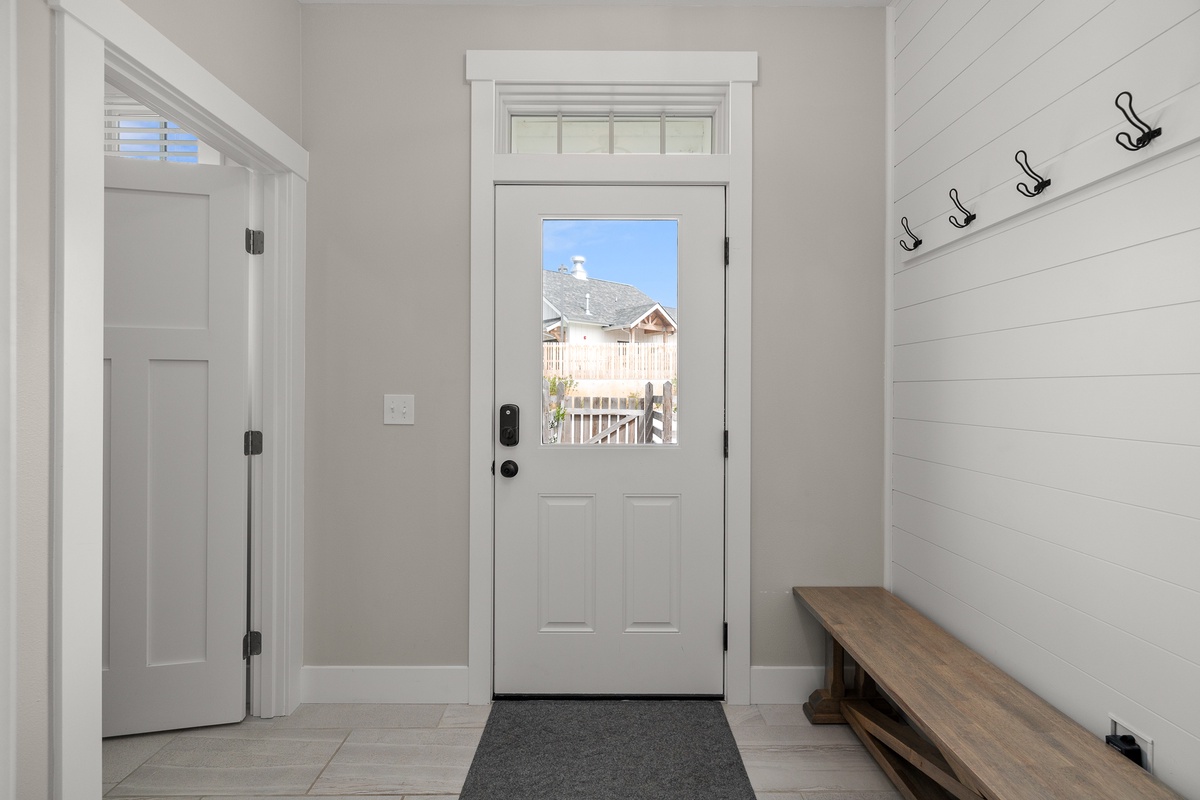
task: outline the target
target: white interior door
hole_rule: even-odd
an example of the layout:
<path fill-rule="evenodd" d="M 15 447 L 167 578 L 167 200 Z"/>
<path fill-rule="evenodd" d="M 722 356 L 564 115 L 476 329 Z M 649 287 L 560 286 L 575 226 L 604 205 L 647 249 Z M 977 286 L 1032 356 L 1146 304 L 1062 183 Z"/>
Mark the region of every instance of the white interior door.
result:
<path fill-rule="evenodd" d="M 724 262 L 725 200 L 723 187 L 596 187 L 499 186 L 496 190 L 496 267 L 495 690 L 497 694 L 723 695 L 724 689 Z M 667 255 L 640 232 L 646 222 L 665 230 L 677 250 Z M 515 446 L 503 431 L 507 404 L 519 407 L 519 434 Z M 674 287 L 656 284 L 651 275 L 673 257 Z M 569 268 L 570 254 L 555 259 L 551 250 L 576 247 L 585 261 Z M 645 409 L 645 383 L 649 382 L 662 407 Z M 560 403 L 555 389 L 570 387 Z"/>
<path fill-rule="evenodd" d="M 247 460 L 242 451 L 248 404 L 248 257 L 244 247 L 248 200 L 248 173 L 242 168 L 166 164 L 107 158 L 105 200 L 105 460 L 103 696 L 103 735 L 109 736 L 231 722 L 245 716 L 246 671 L 241 649 L 247 616 Z"/>

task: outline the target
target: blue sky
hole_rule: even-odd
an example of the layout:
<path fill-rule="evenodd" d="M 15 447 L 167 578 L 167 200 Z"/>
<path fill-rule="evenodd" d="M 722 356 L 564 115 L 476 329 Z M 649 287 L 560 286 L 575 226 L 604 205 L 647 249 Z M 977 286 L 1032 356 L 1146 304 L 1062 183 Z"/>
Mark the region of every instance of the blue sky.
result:
<path fill-rule="evenodd" d="M 631 284 L 664 306 L 677 308 L 677 276 L 678 224 L 676 220 L 544 220 L 543 225 L 543 269 L 557 270 L 560 264 L 570 269 L 572 256 L 578 255 L 586 257 L 585 268 L 590 278 Z"/>

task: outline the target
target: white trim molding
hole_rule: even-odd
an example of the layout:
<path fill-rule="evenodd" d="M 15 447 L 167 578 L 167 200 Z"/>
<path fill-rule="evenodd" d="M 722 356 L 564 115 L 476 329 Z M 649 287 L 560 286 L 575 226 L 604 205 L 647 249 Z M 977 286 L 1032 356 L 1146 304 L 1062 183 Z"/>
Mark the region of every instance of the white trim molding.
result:
<path fill-rule="evenodd" d="M 56 177 L 54 446 L 53 450 L 51 680 L 52 797 L 67 800 L 94 797 L 101 774 L 101 686 L 103 463 L 103 219 L 103 155 L 92 133 L 103 112 L 104 40 L 71 16 L 56 16 Z"/>
<path fill-rule="evenodd" d="M 477 51 L 466 52 L 466 78 L 468 82 L 489 81 L 501 84 L 531 84 L 581 87 L 596 84 L 622 86 L 727 85 L 733 83 L 755 83 L 758 78 L 758 58 L 755 52 L 621 51 Z"/>
<path fill-rule="evenodd" d="M 490 703 L 493 692 L 493 529 L 494 285 L 495 186 L 500 183 L 645 185 L 721 185 L 726 187 L 726 229 L 731 242 L 727 286 L 728 319 L 748 318 L 751 312 L 753 89 L 759 75 L 756 52 L 467 51 L 466 76 L 471 85 L 471 395 L 470 413 L 469 703 Z M 694 108 L 698 97 L 712 106 L 717 144 L 714 155 L 658 156 L 526 156 L 503 153 L 509 107 L 553 109 L 595 104 L 602 93 L 613 109 L 652 98 L 661 109 Z M 725 613 L 729 628 L 729 649 L 726 655 L 725 692 L 729 704 L 748 704 L 751 698 L 750 625 L 751 332 L 748 326 L 728 326 L 726 412 L 730 441 L 726 478 L 726 550 Z"/>
<path fill-rule="evenodd" d="M 299 674 L 300 697 L 302 703 L 377 703 L 466 704 L 468 699 L 468 668 L 464 666 L 303 666 Z"/>
<path fill-rule="evenodd" d="M 101 554 L 103 271 L 103 155 L 94 138 L 106 80 L 168 118 L 179 122 L 252 171 L 261 187 L 266 254 L 261 291 L 261 422 L 267 455 L 255 470 L 254 568 L 251 574 L 251 608 L 264 636 L 263 653 L 251 674 L 252 712 L 268 717 L 290 713 L 299 704 L 303 641 L 303 551 L 305 235 L 307 152 L 119 0 L 48 0 L 56 12 L 57 157 L 55 418 L 53 541 L 54 563 L 52 779 L 55 800 L 91 800 L 101 780 L 100 568 Z"/>
<path fill-rule="evenodd" d="M 292 172 L 306 181 L 308 176 L 308 153 L 285 133 L 119 0 L 48 0 L 50 7 L 70 15 L 102 37 L 106 50 L 106 79 L 116 87 L 235 159 L 240 164 L 259 172 L 280 173 Z"/>
<path fill-rule="evenodd" d="M 640 0 L 639 5 L 652 6 L 684 6 L 688 7 L 725 6 L 823 7 L 842 8 L 868 7 L 873 8 L 895 5 L 899 0 Z M 431 0 L 298 0 L 302 4 L 322 3 L 327 4 L 418 5 L 429 5 Z M 440 5 L 497 5 L 506 6 L 543 5 L 547 0 L 438 0 Z M 557 5 L 595 5 L 597 0 L 556 0 Z"/>

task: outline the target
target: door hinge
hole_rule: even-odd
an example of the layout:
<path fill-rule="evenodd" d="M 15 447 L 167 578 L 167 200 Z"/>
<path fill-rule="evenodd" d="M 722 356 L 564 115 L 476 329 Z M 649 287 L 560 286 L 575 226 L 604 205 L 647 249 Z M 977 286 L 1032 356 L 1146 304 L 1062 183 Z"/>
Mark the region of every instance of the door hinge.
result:
<path fill-rule="evenodd" d="M 263 450 L 263 435 L 261 431 L 247 431 L 244 435 L 244 455 L 248 456 L 262 454 Z"/>
<path fill-rule="evenodd" d="M 726 621 L 723 625 L 723 651 L 728 651 L 729 638 L 728 634 L 729 634 L 728 624 Z"/>
<path fill-rule="evenodd" d="M 724 242 L 724 264 L 727 268 L 730 263 L 730 241 L 729 237 L 725 237 Z"/>
<path fill-rule="evenodd" d="M 724 430 L 724 458 L 728 459 L 729 455 L 729 434 L 728 430 Z"/>
<path fill-rule="evenodd" d="M 260 230 L 254 230 L 247 228 L 245 232 L 245 245 L 247 253 L 254 255 L 260 255 L 264 253 L 264 232 Z"/>
<path fill-rule="evenodd" d="M 262 654 L 262 637 L 261 632 L 255 631 L 250 631 L 245 634 L 242 645 L 243 659 L 244 660 L 252 656 L 257 656 Z"/>

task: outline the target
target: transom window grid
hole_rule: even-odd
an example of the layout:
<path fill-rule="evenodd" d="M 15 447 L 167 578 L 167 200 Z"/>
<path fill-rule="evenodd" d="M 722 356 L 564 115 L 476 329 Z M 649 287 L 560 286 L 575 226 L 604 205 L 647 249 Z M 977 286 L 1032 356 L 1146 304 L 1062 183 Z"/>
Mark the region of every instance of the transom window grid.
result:
<path fill-rule="evenodd" d="M 707 155 L 713 152 L 713 118 L 709 116 L 679 116 L 662 113 L 652 116 L 646 114 L 620 115 L 611 112 L 606 115 L 566 115 L 562 114 L 512 115 L 510 119 L 510 152 L 517 154 L 659 154 L 666 155 L 689 154 Z"/>
<path fill-rule="evenodd" d="M 497 83 L 496 153 L 517 155 L 597 153 L 601 154 L 702 155 L 729 154 L 728 117 L 728 85 L 625 85 L 563 86 L 552 84 Z"/>

